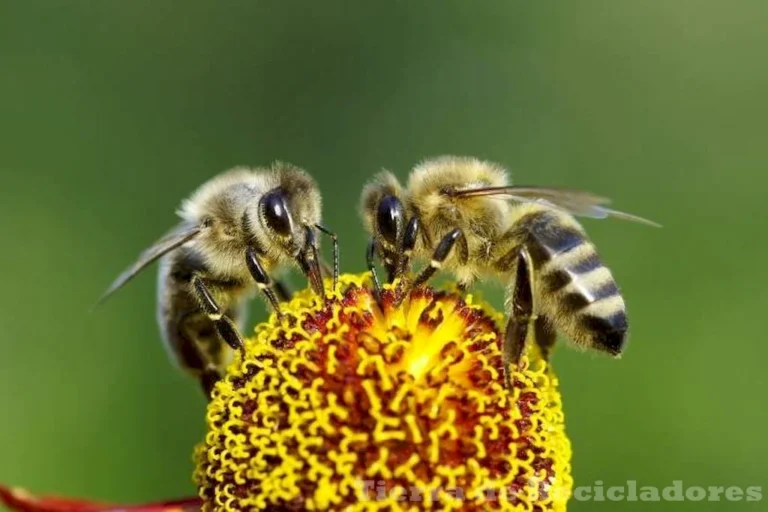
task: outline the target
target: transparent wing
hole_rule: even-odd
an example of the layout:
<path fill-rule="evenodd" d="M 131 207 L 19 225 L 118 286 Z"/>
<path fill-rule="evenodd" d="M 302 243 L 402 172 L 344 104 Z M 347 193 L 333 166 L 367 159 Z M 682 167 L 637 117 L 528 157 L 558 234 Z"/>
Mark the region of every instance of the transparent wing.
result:
<path fill-rule="evenodd" d="M 611 217 L 637 222 L 656 227 L 662 227 L 658 223 L 635 215 L 611 209 L 605 206 L 610 203 L 610 199 L 585 191 L 567 189 L 526 186 L 501 186 L 459 190 L 452 193 L 457 197 L 502 196 L 514 201 L 523 202 L 545 202 L 575 215 L 600 219 Z"/>
<path fill-rule="evenodd" d="M 110 296 L 122 287 L 149 265 L 172 250 L 182 245 L 195 237 L 200 231 L 200 226 L 188 227 L 190 226 L 181 225 L 157 241 L 151 246 L 140 254 L 135 263 L 118 276 L 97 302 L 96 306 L 100 305 Z"/>

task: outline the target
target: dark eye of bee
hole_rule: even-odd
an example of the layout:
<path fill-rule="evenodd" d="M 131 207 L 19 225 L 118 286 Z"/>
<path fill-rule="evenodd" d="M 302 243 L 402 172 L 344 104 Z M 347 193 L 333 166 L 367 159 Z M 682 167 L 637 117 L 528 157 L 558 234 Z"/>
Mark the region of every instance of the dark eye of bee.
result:
<path fill-rule="evenodd" d="M 387 242 L 393 245 L 397 245 L 397 239 L 404 221 L 404 210 L 401 202 L 396 196 L 385 195 L 379 203 L 377 213 L 377 227 L 380 234 Z"/>
<path fill-rule="evenodd" d="M 283 191 L 278 188 L 264 195 L 261 200 L 261 206 L 263 219 L 269 228 L 280 235 L 287 236 L 291 234 L 292 230 L 292 221 L 285 198 Z"/>

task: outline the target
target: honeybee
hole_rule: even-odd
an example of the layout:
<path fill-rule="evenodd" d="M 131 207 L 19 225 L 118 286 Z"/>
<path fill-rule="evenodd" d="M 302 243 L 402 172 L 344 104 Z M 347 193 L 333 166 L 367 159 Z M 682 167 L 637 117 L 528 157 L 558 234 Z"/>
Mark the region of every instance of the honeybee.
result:
<path fill-rule="evenodd" d="M 321 196 L 316 183 L 307 172 L 288 163 L 276 162 L 269 168 L 237 167 L 218 175 L 202 185 L 184 202 L 178 212 L 182 222 L 143 252 L 134 264 L 117 277 L 98 302 L 101 303 L 153 262 L 159 259 L 157 318 L 163 340 L 171 356 L 181 367 L 199 380 L 207 397 L 233 354 L 224 344 L 237 351 L 244 345 L 238 328 L 244 320 L 246 300 L 258 288 L 276 313 L 281 316 L 280 301 L 289 299 L 289 292 L 282 282 L 271 277 L 273 273 L 292 264 L 299 265 L 317 294 L 324 295 L 316 231 L 332 236 L 334 248 L 334 287 L 338 278 L 338 244 L 336 235 L 321 225 Z"/>
<path fill-rule="evenodd" d="M 645 219 L 607 208 L 608 199 L 584 191 L 510 185 L 505 170 L 497 164 L 468 157 L 445 156 L 421 162 L 411 173 L 406 187 L 401 186 L 393 173 L 380 172 L 363 190 L 360 206 L 363 221 L 371 237 L 366 258 L 376 289 L 380 286 L 374 262 L 376 255 L 383 261 L 390 282 L 399 277 L 405 282 L 403 295 L 411 288 L 423 285 L 439 268 L 453 272 L 461 288 L 467 288 L 479 278 L 497 280 L 507 283 L 506 306 L 508 316 L 503 349 L 506 378 L 509 386 L 510 366 L 518 364 L 530 335 L 548 359 L 558 330 L 579 347 L 590 348 L 618 357 L 625 347 L 628 325 L 625 303 L 614 279 L 574 215 L 597 218 L 614 217 L 659 226 Z M 412 258 L 429 259 L 429 264 L 412 279 L 408 275 Z"/>

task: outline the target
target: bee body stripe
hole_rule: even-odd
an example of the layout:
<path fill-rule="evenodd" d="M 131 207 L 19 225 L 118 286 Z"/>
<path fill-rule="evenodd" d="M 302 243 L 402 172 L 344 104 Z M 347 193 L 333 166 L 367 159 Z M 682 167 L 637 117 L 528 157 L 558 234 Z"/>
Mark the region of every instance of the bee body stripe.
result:
<path fill-rule="evenodd" d="M 564 221 L 559 213 L 547 212 L 536 212 L 525 219 L 529 233 L 528 246 L 538 272 L 541 293 L 548 296 L 554 310 L 549 314 L 562 315 L 562 326 L 568 336 L 595 348 L 615 354 L 619 354 L 624 344 L 627 327 L 626 307 L 618 287 L 610 271 L 601 261 L 595 248 L 583 232 L 570 223 Z"/>

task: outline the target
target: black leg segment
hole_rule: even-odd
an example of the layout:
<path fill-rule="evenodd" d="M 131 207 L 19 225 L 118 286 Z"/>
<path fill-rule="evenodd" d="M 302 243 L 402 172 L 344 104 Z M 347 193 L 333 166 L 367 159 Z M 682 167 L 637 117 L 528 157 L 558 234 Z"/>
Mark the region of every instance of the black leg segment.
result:
<path fill-rule="evenodd" d="M 199 377 L 200 384 L 204 394 L 210 400 L 215 384 L 219 381 L 221 377 L 218 371 L 214 368 L 210 368 L 203 370 Z"/>
<path fill-rule="evenodd" d="M 409 220 L 403 236 L 401 250 L 398 259 L 397 266 L 394 278 L 400 277 L 410 270 L 410 261 L 418 236 L 420 225 L 419 217 L 415 216 Z"/>
<path fill-rule="evenodd" d="M 292 299 L 293 293 L 289 285 L 284 281 L 277 278 L 274 282 L 274 290 L 276 295 L 280 302 L 287 302 Z"/>
<path fill-rule="evenodd" d="M 280 318 L 282 318 L 282 312 L 280 308 L 279 303 L 272 288 L 272 282 L 269 276 L 262 266 L 254 249 L 250 246 L 246 251 L 246 264 L 259 289 L 263 292 L 270 304 Z"/>
<path fill-rule="evenodd" d="M 418 287 L 424 284 L 441 268 L 442 264 L 448 256 L 459 239 L 464 237 L 461 229 L 455 228 L 442 238 L 434 252 L 431 260 L 429 266 L 422 270 L 413 282 L 412 287 Z"/>
<path fill-rule="evenodd" d="M 380 303 L 382 289 L 375 265 L 376 247 L 376 243 L 374 239 L 371 239 L 367 247 L 366 256 L 367 267 L 372 277 L 375 299 Z"/>
<path fill-rule="evenodd" d="M 505 383 L 510 389 L 512 384 L 512 368 L 518 365 L 524 351 L 531 321 L 534 314 L 534 298 L 530 270 L 530 261 L 525 250 L 521 250 L 517 258 L 514 292 L 511 301 L 511 309 L 506 329 L 503 350 L 503 354 L 505 374 Z"/>
<path fill-rule="evenodd" d="M 306 237 L 305 246 L 298 256 L 300 265 L 309 279 L 310 285 L 318 296 L 325 298 L 325 292 L 322 277 L 322 272 L 320 266 L 319 253 L 314 229 L 310 226 L 305 226 Z"/>
<path fill-rule="evenodd" d="M 221 339 L 234 350 L 244 350 L 244 346 L 243 341 L 236 326 L 232 320 L 224 314 L 200 276 L 195 275 L 192 279 L 192 283 L 193 289 L 203 311 L 210 319 L 213 323 Z"/>
<path fill-rule="evenodd" d="M 324 234 L 332 238 L 333 250 L 333 291 L 337 288 L 340 270 L 338 235 L 320 224 L 316 224 L 315 227 Z"/>

